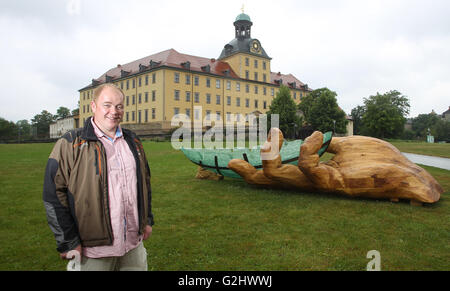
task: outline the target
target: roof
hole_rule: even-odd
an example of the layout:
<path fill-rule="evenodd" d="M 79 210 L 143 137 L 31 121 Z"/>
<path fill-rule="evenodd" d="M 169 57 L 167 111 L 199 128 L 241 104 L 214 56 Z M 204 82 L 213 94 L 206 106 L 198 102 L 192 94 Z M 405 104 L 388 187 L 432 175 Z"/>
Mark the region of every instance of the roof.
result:
<path fill-rule="evenodd" d="M 446 114 L 450 114 L 450 107 L 449 105 L 449 109 L 442 114 L 444 116 Z"/>
<path fill-rule="evenodd" d="M 283 84 L 291 88 L 303 89 L 308 91 L 312 91 L 313 90 L 309 88 L 307 84 L 305 84 L 299 80 L 294 76 L 291 74 L 282 74 L 279 72 L 277 73 L 271 72 L 271 78 L 270 80 L 271 84 L 279 85 Z"/>
<path fill-rule="evenodd" d="M 235 21 L 247 21 L 251 22 L 250 18 L 247 14 L 243 13 L 239 14 L 236 18 Z"/>
<path fill-rule="evenodd" d="M 269 59 L 271 59 L 267 54 L 263 47 L 261 45 L 261 54 L 256 54 L 252 52 L 251 52 L 250 48 L 253 41 L 257 41 L 260 42 L 256 39 L 248 38 L 234 38 L 234 39 L 224 46 L 224 47 L 218 59 L 221 60 L 223 59 L 231 56 L 238 53 L 244 53 L 261 57 Z"/>
<path fill-rule="evenodd" d="M 239 78 L 237 74 L 232 69 L 228 63 L 213 59 L 189 55 L 180 53 L 173 49 L 169 49 L 137 60 L 123 65 L 118 65 L 92 81 L 98 84 L 113 81 L 128 76 L 147 71 L 152 69 L 166 66 L 167 67 L 175 68 L 207 73 L 234 78 Z M 92 86 L 92 84 L 87 86 L 88 87 Z"/>
<path fill-rule="evenodd" d="M 109 81 L 109 82 L 136 74 L 141 73 L 165 66 L 168 67 L 205 73 L 237 79 L 240 79 L 227 62 L 213 59 L 189 55 L 180 53 L 173 49 L 169 49 L 137 60 L 123 65 L 119 65 L 109 70 L 96 79 L 93 79 L 93 83 L 81 89 L 89 88 Z M 270 77 L 270 84 L 277 85 L 285 84 L 289 87 L 311 91 L 306 85 L 291 74 L 272 73 Z"/>

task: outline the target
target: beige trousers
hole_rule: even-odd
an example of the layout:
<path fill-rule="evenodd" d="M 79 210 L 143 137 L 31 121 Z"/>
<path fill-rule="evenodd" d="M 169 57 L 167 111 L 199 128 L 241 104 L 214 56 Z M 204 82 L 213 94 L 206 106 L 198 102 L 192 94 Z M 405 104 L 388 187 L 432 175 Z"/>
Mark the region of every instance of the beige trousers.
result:
<path fill-rule="evenodd" d="M 136 248 L 130 251 L 121 257 L 117 257 L 95 258 L 82 257 L 81 260 L 80 270 L 83 271 L 148 271 L 147 258 L 147 252 L 142 242 Z"/>

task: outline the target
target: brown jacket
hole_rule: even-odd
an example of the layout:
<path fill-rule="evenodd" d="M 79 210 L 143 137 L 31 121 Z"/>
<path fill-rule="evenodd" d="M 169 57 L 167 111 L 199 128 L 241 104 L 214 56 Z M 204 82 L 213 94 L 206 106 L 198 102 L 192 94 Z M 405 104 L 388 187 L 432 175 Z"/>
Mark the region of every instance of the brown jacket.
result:
<path fill-rule="evenodd" d="M 47 214 L 48 223 L 55 236 L 57 244 L 57 250 L 62 253 L 74 249 L 80 242 L 83 247 L 89 247 L 107 245 L 112 245 L 113 237 L 109 209 L 108 176 L 106 163 L 107 159 L 104 147 L 95 134 L 89 117 L 83 128 L 70 131 L 57 141 L 50 155 L 45 172 L 43 196 L 44 204 Z M 143 233 L 145 226 L 154 224 L 151 208 L 151 198 L 150 171 L 143 147 L 138 137 L 131 131 L 122 128 L 124 138 L 129 146 L 136 162 L 138 214 L 139 218 L 139 234 Z"/>

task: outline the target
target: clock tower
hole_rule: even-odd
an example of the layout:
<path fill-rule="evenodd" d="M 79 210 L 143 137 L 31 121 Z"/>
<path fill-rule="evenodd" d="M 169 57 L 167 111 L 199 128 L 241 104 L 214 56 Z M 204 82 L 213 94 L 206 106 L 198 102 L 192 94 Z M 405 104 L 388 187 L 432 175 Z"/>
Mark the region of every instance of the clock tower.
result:
<path fill-rule="evenodd" d="M 235 38 L 227 44 L 224 47 L 221 54 L 217 60 L 228 62 L 233 69 L 241 78 L 253 80 L 257 81 L 270 82 L 270 58 L 261 45 L 260 41 L 251 37 L 251 28 L 253 24 L 249 16 L 245 13 L 241 13 L 236 18 L 233 24 L 235 28 Z"/>

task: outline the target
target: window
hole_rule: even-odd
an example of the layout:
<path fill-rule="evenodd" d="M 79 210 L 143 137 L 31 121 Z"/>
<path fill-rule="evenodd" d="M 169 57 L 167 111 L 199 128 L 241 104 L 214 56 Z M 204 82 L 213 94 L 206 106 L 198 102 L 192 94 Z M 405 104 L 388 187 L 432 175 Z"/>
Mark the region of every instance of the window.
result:
<path fill-rule="evenodd" d="M 139 110 L 138 113 L 138 123 L 141 123 L 141 110 Z"/>
<path fill-rule="evenodd" d="M 132 105 L 135 105 L 136 101 L 134 100 L 136 99 L 134 94 L 133 96 L 132 94 Z M 134 122 L 134 119 L 133 120 Z"/>
<path fill-rule="evenodd" d="M 208 87 L 209 89 L 210 85 L 210 79 L 208 78 L 206 78 L 206 87 Z"/>
<path fill-rule="evenodd" d="M 194 109 L 194 116 L 195 120 L 199 120 L 199 116 L 200 114 L 199 109 Z"/>
<path fill-rule="evenodd" d="M 148 85 L 149 81 L 148 83 L 149 79 L 149 77 L 147 74 L 145 77 L 145 85 Z"/>
<path fill-rule="evenodd" d="M 238 82 L 236 82 L 236 91 L 240 91 L 240 83 Z"/>
<path fill-rule="evenodd" d="M 258 68 L 258 60 L 255 59 L 254 62 L 254 68 Z"/>
<path fill-rule="evenodd" d="M 130 89 L 129 88 L 129 80 L 126 80 L 126 90 Z"/>
<path fill-rule="evenodd" d="M 258 86 L 255 85 L 254 89 L 254 93 L 257 94 L 258 94 Z"/>
<path fill-rule="evenodd" d="M 274 88 L 271 88 L 271 96 L 274 96 Z"/>
<path fill-rule="evenodd" d="M 135 84 L 136 86 L 135 81 L 136 81 L 133 77 L 132 82 L 132 88 L 135 88 Z"/>
<path fill-rule="evenodd" d="M 267 91 L 267 88 L 265 87 L 263 87 L 263 95 L 266 95 Z"/>
<path fill-rule="evenodd" d="M 156 92 L 154 89 L 152 92 L 152 101 L 155 101 L 156 99 Z"/>
<path fill-rule="evenodd" d="M 185 77 L 186 78 L 185 83 L 187 85 L 189 85 L 191 83 L 190 80 L 190 75 L 187 74 Z"/>
<path fill-rule="evenodd" d="M 294 91 L 293 97 L 295 100 L 297 96 L 296 91 L 295 93 Z"/>
<path fill-rule="evenodd" d="M 142 102 L 142 95 L 140 92 L 138 95 L 138 103 L 141 104 Z"/>
<path fill-rule="evenodd" d="M 245 103 L 245 107 L 249 108 L 247 107 L 249 107 L 249 100 L 250 99 L 246 98 Z"/>
<path fill-rule="evenodd" d="M 148 120 L 148 109 L 145 109 L 145 121 L 147 124 Z"/>
<path fill-rule="evenodd" d="M 199 77 L 198 76 L 194 76 L 194 85 L 197 86 L 199 85 Z"/>
<path fill-rule="evenodd" d="M 266 62 L 263 62 L 263 70 L 266 70 Z"/>
<path fill-rule="evenodd" d="M 231 89 L 231 81 L 228 80 L 226 85 L 226 89 L 229 90 Z"/>
<path fill-rule="evenodd" d="M 153 73 L 152 76 L 152 83 L 154 84 L 156 81 L 156 73 Z"/>
<path fill-rule="evenodd" d="M 221 120 L 221 112 L 220 111 L 216 111 L 216 120 L 219 121 Z"/>
<path fill-rule="evenodd" d="M 174 115 L 178 115 L 179 113 L 179 109 L 180 108 L 176 107 L 174 109 Z"/>
<path fill-rule="evenodd" d="M 267 106 L 267 102 L 265 100 L 263 103 L 263 107 L 265 110 Z"/>
<path fill-rule="evenodd" d="M 258 100 L 254 100 L 254 104 L 255 108 L 258 108 Z"/>
<path fill-rule="evenodd" d="M 245 65 L 248 66 L 249 66 L 249 58 L 245 58 Z"/>
<path fill-rule="evenodd" d="M 174 93 L 174 99 L 177 101 L 181 99 L 179 99 L 180 97 L 180 91 L 179 90 L 175 90 Z"/>
<path fill-rule="evenodd" d="M 145 103 L 148 103 L 148 92 L 145 92 Z"/>
<path fill-rule="evenodd" d="M 152 119 L 156 119 L 156 109 L 154 108 L 152 108 Z"/>
<path fill-rule="evenodd" d="M 258 81 L 258 73 L 256 72 L 254 72 L 254 80 Z"/>
<path fill-rule="evenodd" d="M 263 82 L 267 82 L 266 74 L 263 74 Z"/>
<path fill-rule="evenodd" d="M 138 86 L 141 87 L 142 85 L 142 77 L 139 77 L 138 82 Z"/>
<path fill-rule="evenodd" d="M 221 80 L 217 79 L 216 82 L 216 88 L 220 88 L 220 86 Z"/>
<path fill-rule="evenodd" d="M 231 112 L 227 112 L 226 115 L 226 119 L 227 121 L 231 121 Z"/>
<path fill-rule="evenodd" d="M 246 93 L 249 93 L 249 86 L 250 85 L 246 84 Z"/>
<path fill-rule="evenodd" d="M 210 120 L 211 115 L 211 111 L 210 110 L 206 110 L 206 120 Z"/>
<path fill-rule="evenodd" d="M 132 121 L 135 121 L 135 111 L 132 111 Z"/>
<path fill-rule="evenodd" d="M 190 91 L 186 91 L 186 102 L 190 102 L 191 92 Z"/>
<path fill-rule="evenodd" d="M 128 123 L 129 119 L 129 112 L 126 112 L 126 120 Z"/>
<path fill-rule="evenodd" d="M 199 99 L 199 94 L 200 93 L 196 92 L 194 94 L 194 101 L 195 103 L 199 103 L 200 102 Z"/>
<path fill-rule="evenodd" d="M 240 97 L 236 97 L 236 106 L 239 107 L 240 107 Z"/>
<path fill-rule="evenodd" d="M 216 95 L 216 104 L 218 105 L 222 104 L 220 103 L 221 99 L 221 96 L 220 95 Z"/>
<path fill-rule="evenodd" d="M 186 109 L 185 112 L 186 116 L 190 118 L 190 109 Z"/>
<path fill-rule="evenodd" d="M 245 71 L 245 78 L 248 79 L 249 79 L 249 71 Z"/>
<path fill-rule="evenodd" d="M 227 96 L 227 105 L 230 106 L 231 104 L 231 96 Z"/>
<path fill-rule="evenodd" d="M 129 106 L 129 96 L 126 96 L 126 106 Z"/>
<path fill-rule="evenodd" d="M 179 73 L 175 72 L 174 75 L 174 81 L 175 83 L 179 83 Z"/>
<path fill-rule="evenodd" d="M 211 95 L 210 94 L 206 94 L 206 102 L 207 104 L 211 104 Z"/>
<path fill-rule="evenodd" d="M 123 81 L 121 81 L 121 83 L 120 87 L 123 91 Z"/>

